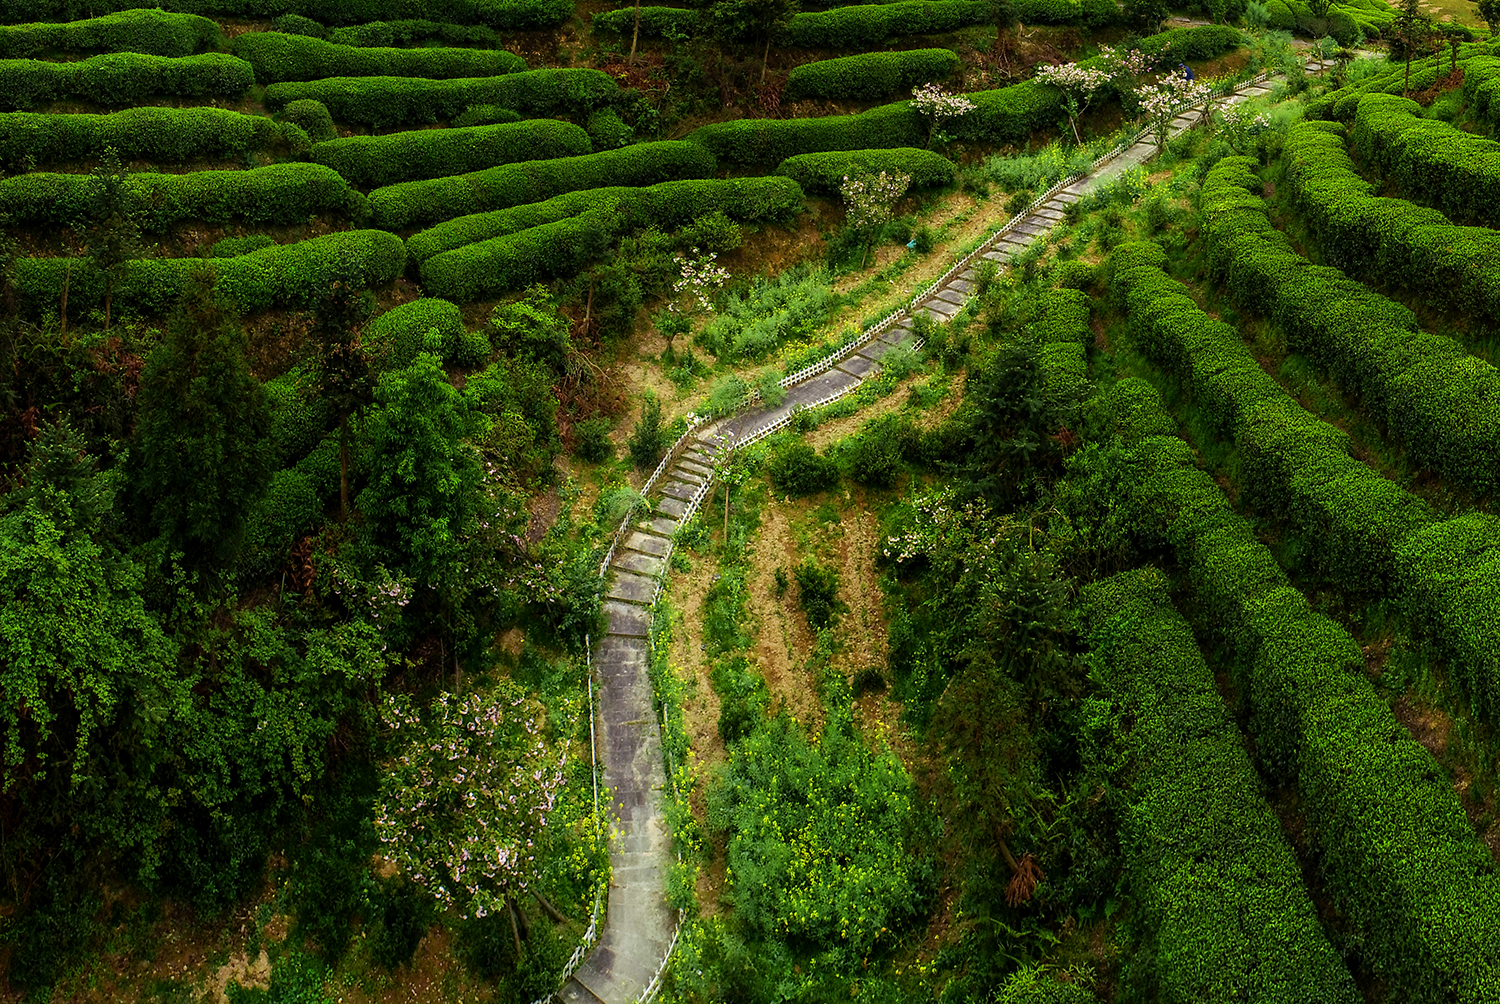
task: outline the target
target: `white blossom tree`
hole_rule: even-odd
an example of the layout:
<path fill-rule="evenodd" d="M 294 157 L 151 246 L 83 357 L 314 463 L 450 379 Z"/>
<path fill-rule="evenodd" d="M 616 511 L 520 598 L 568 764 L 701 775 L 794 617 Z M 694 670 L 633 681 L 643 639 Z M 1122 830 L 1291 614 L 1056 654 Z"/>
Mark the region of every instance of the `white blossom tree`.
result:
<path fill-rule="evenodd" d="M 1270 123 L 1265 114 L 1252 111 L 1241 106 L 1229 106 L 1216 117 L 1216 128 L 1225 138 L 1235 153 L 1240 154 L 1245 152 L 1251 140 L 1269 127 Z"/>
<path fill-rule="evenodd" d="M 845 175 L 839 188 L 846 208 L 846 223 L 864 241 L 865 251 L 860 268 L 864 267 L 870 246 L 879 232 L 894 217 L 894 207 L 910 185 L 911 175 L 882 171 L 877 174 Z"/>
<path fill-rule="evenodd" d="M 1212 95 L 1212 88 L 1207 84 L 1172 73 L 1158 82 L 1141 85 L 1134 91 L 1137 101 L 1156 140 L 1159 154 L 1164 151 L 1173 119 L 1180 110 L 1206 103 Z"/>
<path fill-rule="evenodd" d="M 673 285 L 673 292 L 679 299 L 669 304 L 669 309 L 689 313 L 704 311 L 714 312 L 713 295 L 723 288 L 729 277 L 728 271 L 715 263 L 717 255 L 713 252 L 702 253 L 695 247 L 690 249 L 690 256 L 674 255 L 674 263 L 678 266 L 679 276 Z"/>
<path fill-rule="evenodd" d="M 963 95 L 948 92 L 936 83 L 929 83 L 913 88 L 911 106 L 929 121 L 929 148 L 940 133 L 942 125 L 948 120 L 960 117 L 976 109 L 977 105 Z"/>
<path fill-rule="evenodd" d="M 556 910 L 530 886 L 537 870 L 537 856 L 547 840 L 549 822 L 564 786 L 566 749 L 551 746 L 544 735 L 544 709 L 515 685 L 503 681 L 487 694 L 440 694 L 424 717 L 403 697 L 388 697 L 381 711 L 400 751 L 384 778 L 374 825 L 384 853 L 409 879 L 426 889 L 442 907 L 455 909 L 464 918 L 481 918 L 503 908 L 508 912 L 518 955 L 521 948 L 514 897 L 531 892 L 551 915 Z"/>
<path fill-rule="evenodd" d="M 1066 109 L 1077 144 L 1082 145 L 1081 135 L 1078 128 L 1078 119 L 1087 108 L 1094 94 L 1112 78 L 1110 72 L 1102 68 L 1085 67 L 1078 63 L 1040 66 L 1037 77 L 1040 81 L 1058 88 L 1063 94 Z"/>

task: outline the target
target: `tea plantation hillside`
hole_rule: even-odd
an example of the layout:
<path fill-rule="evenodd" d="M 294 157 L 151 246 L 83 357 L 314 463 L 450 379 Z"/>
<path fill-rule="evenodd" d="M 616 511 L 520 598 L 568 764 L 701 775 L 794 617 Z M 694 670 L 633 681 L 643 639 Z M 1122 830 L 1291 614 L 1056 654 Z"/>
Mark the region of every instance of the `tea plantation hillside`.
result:
<path fill-rule="evenodd" d="M 170 0 L 150 9 L 100 0 L 0 0 L 0 1001 L 174 1002 L 828 1002 L 1500 1004 L 1500 208 L 1500 5 L 1481 3 L 1089 0 L 697 0 L 682 8 L 528 0 Z"/>

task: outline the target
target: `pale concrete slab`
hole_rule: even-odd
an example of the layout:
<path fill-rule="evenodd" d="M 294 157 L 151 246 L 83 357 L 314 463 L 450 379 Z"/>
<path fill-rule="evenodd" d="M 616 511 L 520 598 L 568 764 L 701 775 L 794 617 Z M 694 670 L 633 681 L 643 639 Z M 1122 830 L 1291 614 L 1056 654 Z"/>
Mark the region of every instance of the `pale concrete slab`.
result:
<path fill-rule="evenodd" d="M 659 576 L 663 573 L 665 562 L 663 557 L 623 550 L 618 549 L 612 563 L 612 567 L 644 575 Z"/>
<path fill-rule="evenodd" d="M 651 617 L 649 610 L 642 607 L 614 600 L 606 600 L 603 605 L 608 624 L 608 634 L 643 638 L 648 636 Z"/>
<path fill-rule="evenodd" d="M 655 556 L 664 556 L 667 552 L 670 545 L 668 540 L 662 536 L 636 530 L 627 535 L 622 543 L 623 547 Z"/>
<path fill-rule="evenodd" d="M 695 496 L 702 482 L 699 478 L 695 484 L 690 484 L 684 481 L 677 480 L 675 471 L 668 476 L 673 479 L 667 481 L 659 487 L 662 495 L 686 502 L 691 501 Z"/>
<path fill-rule="evenodd" d="M 654 599 L 657 587 L 657 579 L 647 576 L 633 573 L 616 568 L 611 582 L 605 594 L 608 598 L 621 600 L 626 602 L 649 605 Z"/>
<path fill-rule="evenodd" d="M 678 521 L 688 510 L 689 501 L 669 496 L 663 496 L 656 499 L 653 504 L 657 512 L 664 514 Z"/>
<path fill-rule="evenodd" d="M 943 300 L 961 307 L 967 302 L 968 298 L 964 293 L 954 288 L 950 285 L 939 289 L 933 293 L 934 298 Z"/>
<path fill-rule="evenodd" d="M 676 532 L 680 524 L 677 520 L 665 515 L 660 515 L 640 524 L 641 528 L 659 535 L 669 537 Z"/>
<path fill-rule="evenodd" d="M 864 379 L 877 368 L 877 363 L 863 355 L 856 355 L 850 357 L 839 364 L 839 368 L 857 378 Z"/>

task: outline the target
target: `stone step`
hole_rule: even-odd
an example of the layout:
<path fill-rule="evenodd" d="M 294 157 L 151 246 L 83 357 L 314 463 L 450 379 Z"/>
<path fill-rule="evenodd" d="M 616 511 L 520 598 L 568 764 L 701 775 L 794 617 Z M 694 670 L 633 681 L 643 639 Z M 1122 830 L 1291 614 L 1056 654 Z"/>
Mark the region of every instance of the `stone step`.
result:
<path fill-rule="evenodd" d="M 612 635 L 635 637 L 648 637 L 651 620 L 650 609 L 613 599 L 604 601 L 603 608 L 608 624 L 607 632 Z"/>
<path fill-rule="evenodd" d="M 657 579 L 620 570 L 616 570 L 612 578 L 613 580 L 605 594 L 609 598 L 622 600 L 626 602 L 649 605 L 654 599 L 658 584 Z"/>
<path fill-rule="evenodd" d="M 851 375 L 862 379 L 869 375 L 876 367 L 876 363 L 871 359 L 863 355 L 854 355 L 840 362 L 838 368 Z"/>
<path fill-rule="evenodd" d="M 665 496 L 686 502 L 692 500 L 697 493 L 698 487 L 701 483 L 701 479 L 695 484 L 677 480 L 674 473 L 671 478 L 661 485 L 659 491 Z"/>
<path fill-rule="evenodd" d="M 628 534 L 622 542 L 623 547 L 658 557 L 665 556 L 670 546 L 670 542 L 665 535 L 644 532 L 638 529 Z"/>

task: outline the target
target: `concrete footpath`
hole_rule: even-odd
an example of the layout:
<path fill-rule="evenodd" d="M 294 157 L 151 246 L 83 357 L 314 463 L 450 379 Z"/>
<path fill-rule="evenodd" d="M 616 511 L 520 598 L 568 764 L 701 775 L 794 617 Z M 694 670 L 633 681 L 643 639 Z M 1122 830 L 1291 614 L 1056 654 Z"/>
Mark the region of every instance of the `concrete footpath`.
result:
<path fill-rule="evenodd" d="M 1156 155 L 1155 141 L 1143 138 L 1085 177 L 1055 191 L 1048 199 L 1008 224 L 897 318 L 816 373 L 790 387 L 779 406 L 753 409 L 695 430 L 650 489 L 651 515 L 626 529 L 605 568 L 607 633 L 596 646 L 592 659 L 602 681 L 598 714 L 599 744 L 616 824 L 610 846 L 612 873 L 606 921 L 597 946 L 557 994 L 566 1004 L 628 1004 L 653 997 L 676 938 L 678 917 L 665 901 L 665 884 L 673 852 L 661 805 L 667 781 L 659 722 L 647 669 L 651 609 L 668 569 L 672 535 L 709 494 L 716 451 L 745 444 L 787 424 L 796 409 L 817 406 L 849 393 L 876 372 L 884 353 L 911 340 L 912 316 L 921 312 L 935 321 L 950 321 L 970 298 L 983 260 L 1002 267 L 1064 217 L 1069 203 Z M 1256 82 L 1215 103 L 1236 103 L 1270 92 L 1271 84 Z M 1202 109 L 1174 120 L 1173 135 L 1194 126 Z M 1330 65 L 1313 60 L 1307 68 L 1315 73 Z"/>

